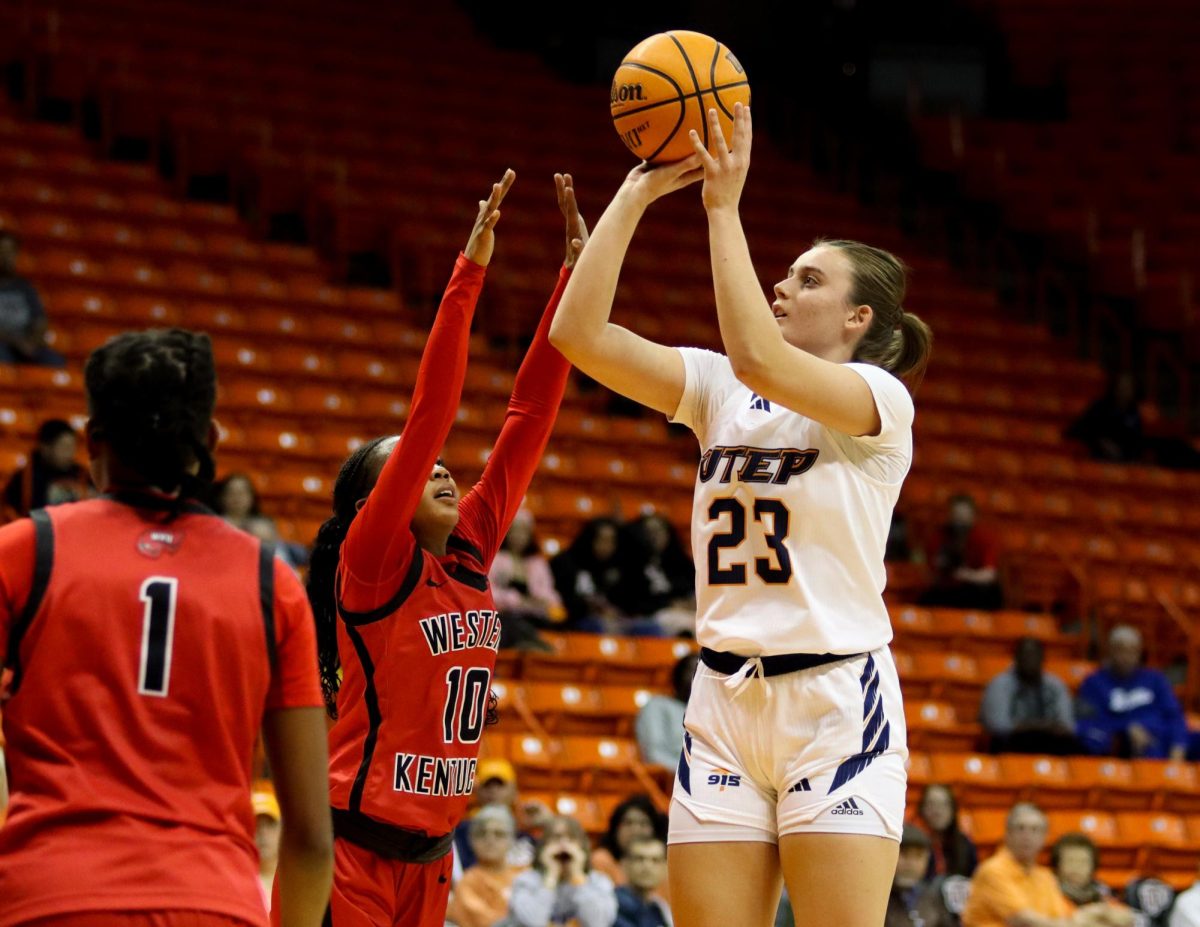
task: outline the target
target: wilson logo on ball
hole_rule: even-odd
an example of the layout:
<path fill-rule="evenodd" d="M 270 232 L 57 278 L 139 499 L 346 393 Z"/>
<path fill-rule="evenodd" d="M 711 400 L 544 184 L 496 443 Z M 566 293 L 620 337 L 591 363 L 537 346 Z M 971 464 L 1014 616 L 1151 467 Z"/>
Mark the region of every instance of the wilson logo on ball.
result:
<path fill-rule="evenodd" d="M 636 84 L 623 84 L 619 86 L 614 84 L 611 91 L 610 100 L 611 103 L 637 102 L 644 101 L 646 98 L 642 84 L 638 83 Z"/>

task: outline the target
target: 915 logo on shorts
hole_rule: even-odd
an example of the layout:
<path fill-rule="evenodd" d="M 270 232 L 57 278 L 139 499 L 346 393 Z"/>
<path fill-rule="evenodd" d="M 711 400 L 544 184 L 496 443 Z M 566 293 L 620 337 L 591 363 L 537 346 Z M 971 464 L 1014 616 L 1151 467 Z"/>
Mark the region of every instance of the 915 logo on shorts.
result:
<path fill-rule="evenodd" d="M 711 786 L 719 786 L 718 790 L 723 792 L 727 788 L 738 788 L 741 784 L 741 775 L 730 773 L 728 770 L 720 769 L 707 777 L 707 784 Z"/>

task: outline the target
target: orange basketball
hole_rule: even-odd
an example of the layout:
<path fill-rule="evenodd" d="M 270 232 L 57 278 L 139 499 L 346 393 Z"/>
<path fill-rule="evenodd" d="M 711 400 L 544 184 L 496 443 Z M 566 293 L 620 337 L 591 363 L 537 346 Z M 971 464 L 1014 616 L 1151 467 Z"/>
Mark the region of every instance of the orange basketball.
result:
<path fill-rule="evenodd" d="M 707 148 L 712 149 L 706 113 L 709 108 L 717 108 L 727 143 L 731 141 L 734 103 L 750 104 L 750 89 L 746 74 L 734 54 L 725 46 L 709 36 L 689 31 L 671 31 L 646 38 L 629 52 L 617 70 L 611 88 L 611 113 L 618 135 L 633 154 L 649 162 L 666 163 L 683 159 L 694 153 L 688 131 L 695 129 Z"/>

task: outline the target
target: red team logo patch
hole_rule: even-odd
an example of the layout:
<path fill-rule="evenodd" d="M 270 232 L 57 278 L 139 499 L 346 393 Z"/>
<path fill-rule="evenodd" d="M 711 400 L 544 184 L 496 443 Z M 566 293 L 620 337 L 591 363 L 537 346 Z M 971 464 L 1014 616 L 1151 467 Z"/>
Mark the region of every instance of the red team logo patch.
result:
<path fill-rule="evenodd" d="M 179 548 L 183 539 L 183 532 L 171 531 L 159 528 L 149 530 L 140 535 L 136 543 L 138 552 L 151 559 L 157 559 L 165 553 L 174 554 Z"/>

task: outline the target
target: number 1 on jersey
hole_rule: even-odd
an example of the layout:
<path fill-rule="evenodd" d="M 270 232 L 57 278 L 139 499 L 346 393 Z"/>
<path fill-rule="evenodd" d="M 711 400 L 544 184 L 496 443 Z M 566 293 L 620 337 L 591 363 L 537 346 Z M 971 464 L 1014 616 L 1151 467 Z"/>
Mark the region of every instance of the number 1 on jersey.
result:
<path fill-rule="evenodd" d="M 466 668 L 464 681 L 464 668 L 460 666 L 450 667 L 446 677 L 448 692 L 443 714 L 443 738 L 445 743 L 477 743 L 480 739 L 486 719 L 491 674 L 488 669 L 480 667 Z"/>
<path fill-rule="evenodd" d="M 171 577 L 152 576 L 146 579 L 142 584 L 139 595 L 144 605 L 138 688 L 139 694 L 166 697 L 168 693 L 177 597 L 178 579 Z"/>

